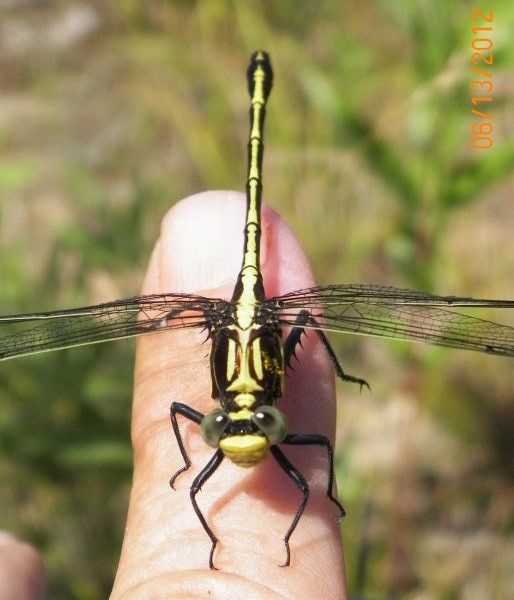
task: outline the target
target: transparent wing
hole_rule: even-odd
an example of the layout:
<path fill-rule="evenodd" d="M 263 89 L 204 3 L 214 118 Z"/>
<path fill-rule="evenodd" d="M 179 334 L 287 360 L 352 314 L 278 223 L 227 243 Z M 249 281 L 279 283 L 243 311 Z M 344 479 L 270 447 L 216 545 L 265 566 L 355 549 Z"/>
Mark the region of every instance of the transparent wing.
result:
<path fill-rule="evenodd" d="M 266 301 L 267 309 L 275 313 L 280 324 L 292 326 L 300 310 L 307 310 L 317 319 L 319 325 L 307 324 L 308 328 L 400 339 L 478 351 L 497 355 L 514 356 L 514 327 L 500 324 L 452 311 L 451 307 L 495 308 L 510 309 L 510 316 L 514 316 L 514 300 L 492 300 L 437 296 L 419 292 L 375 285 L 355 285 L 351 284 L 317 287 L 296 291 Z"/>
<path fill-rule="evenodd" d="M 514 301 L 435 296 L 419 292 L 375 285 L 333 285 L 296 291 L 264 302 L 261 307 L 282 325 L 293 325 L 300 310 L 307 310 L 318 320 L 318 325 L 306 324 L 306 328 L 318 328 L 323 330 L 394 338 L 468 349 L 499 355 L 514 356 L 514 327 L 458 313 L 448 309 L 456 306 L 465 307 L 514 309 Z M 222 300 L 182 294 L 163 294 L 125 299 L 89 307 L 42 313 L 0 316 L 0 330 L 10 334 L 0 337 L 0 360 L 41 352 L 153 333 L 164 330 L 189 327 L 208 328 L 222 320 L 227 303 Z"/>
<path fill-rule="evenodd" d="M 131 337 L 171 329 L 191 327 L 206 328 L 218 315 L 218 308 L 223 301 L 191 295 L 173 294 L 161 294 L 130 298 L 93 306 L 58 311 L 17 315 L 0 316 L 0 360 L 41 352 Z"/>

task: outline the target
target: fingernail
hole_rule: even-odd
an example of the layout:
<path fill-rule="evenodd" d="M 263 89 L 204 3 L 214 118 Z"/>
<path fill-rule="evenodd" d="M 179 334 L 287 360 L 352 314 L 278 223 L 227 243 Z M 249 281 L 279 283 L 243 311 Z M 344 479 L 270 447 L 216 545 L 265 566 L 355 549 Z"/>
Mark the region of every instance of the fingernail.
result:
<path fill-rule="evenodd" d="M 244 220 L 246 203 L 244 195 L 236 192 L 224 191 L 217 191 L 198 194 L 184 199 L 168 213 L 163 221 L 160 238 L 160 281 L 161 291 L 186 292 L 195 292 L 221 286 L 228 283 L 233 284 L 241 266 L 242 258 Z"/>

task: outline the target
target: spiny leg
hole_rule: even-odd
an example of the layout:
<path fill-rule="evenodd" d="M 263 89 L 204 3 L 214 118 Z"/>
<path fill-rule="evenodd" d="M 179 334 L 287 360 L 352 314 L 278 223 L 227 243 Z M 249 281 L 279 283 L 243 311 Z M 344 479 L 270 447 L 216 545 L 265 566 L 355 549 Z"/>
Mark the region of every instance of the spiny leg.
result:
<path fill-rule="evenodd" d="M 320 327 L 315 318 L 306 310 L 302 310 L 298 315 L 292 329 L 284 343 L 284 356 L 286 366 L 290 366 L 290 361 L 295 354 L 296 346 L 301 344 L 301 337 L 305 332 L 304 326 L 309 323 L 314 327 Z M 359 384 L 361 388 L 365 386 L 370 389 L 369 384 L 365 380 L 345 373 L 340 364 L 335 353 L 323 331 L 319 329 L 314 329 L 319 338 L 323 347 L 327 353 L 336 373 L 342 380 Z"/>
<path fill-rule="evenodd" d="M 340 513 L 340 519 L 344 518 L 346 512 L 344 508 L 338 500 L 333 494 L 334 472 L 334 455 L 332 446 L 329 439 L 325 436 L 317 434 L 288 434 L 281 444 L 298 445 L 309 445 L 324 446 L 326 450 L 328 459 L 327 496 L 338 508 Z"/>
<path fill-rule="evenodd" d="M 211 540 L 212 544 L 209 559 L 209 567 L 214 570 L 217 570 L 213 563 L 213 554 L 218 541 L 216 537 L 210 528 L 196 501 L 196 495 L 200 490 L 202 486 L 213 474 L 216 471 L 223 460 L 224 455 L 221 449 L 218 449 L 209 462 L 196 477 L 193 482 L 190 489 L 190 498 L 195 512 L 205 531 Z"/>
<path fill-rule="evenodd" d="M 223 452 L 218 449 L 209 462 L 196 477 L 193 482 L 190 489 L 190 498 L 195 512 L 209 538 L 211 539 L 212 545 L 209 557 L 209 565 L 211 569 L 215 569 L 213 562 L 213 554 L 218 541 L 214 534 L 207 523 L 196 501 L 196 495 L 200 490 L 202 486 L 218 468 L 224 457 Z M 183 442 L 182 436 L 179 429 L 176 415 L 179 414 L 200 425 L 204 415 L 185 404 L 174 402 L 170 408 L 170 417 L 176 440 L 185 463 L 185 466 L 179 469 L 173 476 L 170 481 L 170 485 L 174 490 L 174 483 L 177 477 L 191 466 L 191 462 L 188 455 Z"/>
<path fill-rule="evenodd" d="M 290 553 L 289 540 L 297 525 L 304 511 L 309 495 L 309 487 L 307 482 L 303 475 L 297 470 L 277 446 L 271 446 L 270 450 L 278 464 L 283 470 L 295 483 L 297 487 L 301 492 L 303 496 L 300 504 L 294 517 L 292 522 L 287 531 L 284 538 L 284 542 L 286 550 L 286 560 L 282 567 L 290 566 Z"/>
<path fill-rule="evenodd" d="M 181 403 L 173 402 L 170 408 L 170 416 L 173 429 L 180 451 L 185 463 L 185 466 L 179 469 L 171 478 L 169 484 L 174 490 L 174 483 L 177 477 L 191 467 L 191 462 L 185 448 L 178 424 L 176 415 L 180 414 L 185 417 L 198 424 L 200 424 L 204 416 L 203 414 L 185 404 Z"/>

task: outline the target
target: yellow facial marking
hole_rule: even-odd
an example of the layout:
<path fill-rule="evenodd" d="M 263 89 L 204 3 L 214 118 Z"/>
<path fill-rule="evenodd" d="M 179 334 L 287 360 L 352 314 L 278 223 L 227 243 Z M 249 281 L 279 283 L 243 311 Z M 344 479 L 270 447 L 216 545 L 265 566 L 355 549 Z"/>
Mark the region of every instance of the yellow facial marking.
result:
<path fill-rule="evenodd" d="M 262 461 L 268 453 L 269 447 L 267 439 L 263 436 L 249 434 L 247 435 L 231 436 L 221 440 L 219 446 L 227 458 L 239 466 L 244 467 L 250 467 L 255 465 Z"/>

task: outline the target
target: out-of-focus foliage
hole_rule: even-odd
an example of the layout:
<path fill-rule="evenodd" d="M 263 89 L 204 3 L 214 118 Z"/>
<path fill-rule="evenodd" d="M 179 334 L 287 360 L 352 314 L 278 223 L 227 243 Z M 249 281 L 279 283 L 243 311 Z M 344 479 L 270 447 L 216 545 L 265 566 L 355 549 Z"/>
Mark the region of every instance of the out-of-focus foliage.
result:
<path fill-rule="evenodd" d="M 375 282 L 478 297 L 513 297 L 514 90 L 512 85 L 514 8 L 511 2 L 488 2 L 494 13 L 494 149 L 480 152 L 470 150 L 470 2 L 446 0 L 277 2 L 127 0 L 17 1 L 0 1 L 0 196 L 0 312 L 9 313 L 81 305 L 136 294 L 163 214 L 174 202 L 188 194 L 214 188 L 242 189 L 246 169 L 242 156 L 248 129 L 244 72 L 250 52 L 261 47 L 271 52 L 276 77 L 266 129 L 265 199 L 290 222 L 307 249 L 320 282 Z M 513 365 L 507 360 L 349 337 L 336 343 L 346 369 L 371 381 L 373 392 L 360 394 L 349 386 L 341 388 L 338 473 L 340 493 L 350 514 L 343 527 L 351 593 L 377 598 L 513 598 Z M 108 595 L 118 557 L 131 473 L 129 434 L 132 344 L 124 341 L 0 364 L 0 486 L 1 526 L 35 543 L 45 556 L 53 598 L 97 599 Z"/>

